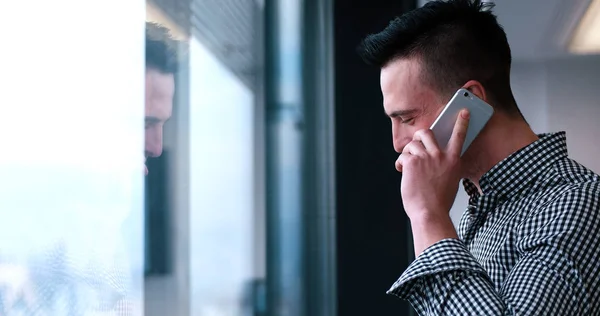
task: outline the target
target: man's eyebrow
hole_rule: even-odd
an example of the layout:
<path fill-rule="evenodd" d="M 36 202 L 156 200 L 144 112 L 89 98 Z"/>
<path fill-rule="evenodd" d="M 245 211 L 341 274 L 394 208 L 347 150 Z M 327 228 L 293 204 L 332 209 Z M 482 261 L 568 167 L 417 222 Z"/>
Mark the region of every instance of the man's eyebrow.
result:
<path fill-rule="evenodd" d="M 161 119 L 158 118 L 153 116 L 145 116 L 145 121 L 149 123 L 156 123 L 161 122 Z"/>
<path fill-rule="evenodd" d="M 391 118 L 394 118 L 399 117 L 412 115 L 417 113 L 418 111 L 418 109 L 410 109 L 406 110 L 400 110 L 394 111 L 388 114 L 388 113 L 385 114 Z"/>

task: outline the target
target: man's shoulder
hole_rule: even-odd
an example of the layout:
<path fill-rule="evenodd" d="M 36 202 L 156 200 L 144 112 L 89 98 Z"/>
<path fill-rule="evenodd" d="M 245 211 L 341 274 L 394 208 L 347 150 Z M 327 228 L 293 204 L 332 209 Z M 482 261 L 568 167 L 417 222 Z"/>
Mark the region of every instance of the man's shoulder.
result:
<path fill-rule="evenodd" d="M 534 199 L 537 205 L 551 205 L 555 203 L 560 203 L 561 199 L 568 198 L 569 196 L 578 195 L 594 198 L 600 195 L 600 176 L 576 161 L 566 157 L 565 158 L 556 160 L 551 164 L 541 170 L 529 191 L 526 197 Z"/>
<path fill-rule="evenodd" d="M 530 225 L 546 226 L 551 222 L 555 223 L 554 228 L 572 226 L 577 226 L 591 222 L 600 222 L 600 176 L 572 159 L 567 158 L 557 161 L 538 184 L 536 189 L 534 206 L 530 208 L 525 220 Z"/>
<path fill-rule="evenodd" d="M 574 262 L 581 263 L 587 260 L 591 256 L 597 256 L 600 252 L 600 199 L 600 177 L 580 164 L 570 159 L 564 159 L 553 166 L 554 175 L 549 176 L 545 184 L 545 188 L 541 190 L 540 197 L 527 212 L 518 225 L 518 248 L 524 252 L 549 247 L 568 255 Z M 588 275 L 598 276 L 598 272 L 592 271 L 590 265 L 580 266 L 581 272 Z M 551 252 L 554 256 L 557 252 Z"/>
<path fill-rule="evenodd" d="M 563 179 L 566 183 L 575 187 L 581 186 L 585 188 L 595 189 L 597 190 L 600 183 L 600 176 L 596 173 L 578 162 L 570 158 L 564 158 L 556 161 L 552 166 L 553 173 Z"/>
<path fill-rule="evenodd" d="M 564 210 L 565 211 L 582 208 L 588 209 L 592 207 L 596 208 L 596 214 L 600 198 L 600 176 L 576 161 L 569 158 L 565 158 L 557 161 L 553 166 L 547 181 L 548 186 L 546 190 L 549 194 L 547 199 L 546 208 L 556 211 Z"/>

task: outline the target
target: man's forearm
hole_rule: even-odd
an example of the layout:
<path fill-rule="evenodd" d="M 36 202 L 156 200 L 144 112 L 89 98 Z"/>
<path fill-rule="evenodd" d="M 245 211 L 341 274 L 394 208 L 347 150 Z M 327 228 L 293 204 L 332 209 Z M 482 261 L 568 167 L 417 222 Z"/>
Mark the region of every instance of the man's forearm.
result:
<path fill-rule="evenodd" d="M 585 315 L 590 314 L 592 302 L 586 295 L 583 281 L 578 277 L 582 272 L 570 270 L 574 263 L 567 258 L 560 258 L 561 264 L 552 266 L 546 259 L 556 253 L 556 249 L 549 245 L 535 247 L 535 251 L 527 253 L 515 265 L 503 281 L 502 289 L 498 289 L 486 271 L 460 240 L 449 238 L 436 243 L 424 251 L 408 268 L 387 293 L 409 300 L 420 315 L 488 315 L 493 316 L 516 315 Z M 556 269 L 563 266 L 564 270 Z"/>
<path fill-rule="evenodd" d="M 411 226 L 413 238 L 415 257 L 417 257 L 426 249 L 432 245 L 442 240 L 450 238 L 459 239 L 450 217 L 439 218 L 423 216 L 418 218 L 411 218 Z M 424 211 L 422 214 L 426 214 Z"/>

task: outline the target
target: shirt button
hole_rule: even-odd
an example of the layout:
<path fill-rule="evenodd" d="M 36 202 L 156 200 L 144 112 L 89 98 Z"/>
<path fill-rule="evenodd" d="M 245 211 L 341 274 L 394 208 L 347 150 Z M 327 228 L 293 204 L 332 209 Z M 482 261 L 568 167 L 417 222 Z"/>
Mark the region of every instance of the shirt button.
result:
<path fill-rule="evenodd" d="M 452 280 L 453 281 L 457 282 L 460 281 L 461 277 L 460 276 L 460 272 L 458 271 L 453 271 L 451 276 Z"/>

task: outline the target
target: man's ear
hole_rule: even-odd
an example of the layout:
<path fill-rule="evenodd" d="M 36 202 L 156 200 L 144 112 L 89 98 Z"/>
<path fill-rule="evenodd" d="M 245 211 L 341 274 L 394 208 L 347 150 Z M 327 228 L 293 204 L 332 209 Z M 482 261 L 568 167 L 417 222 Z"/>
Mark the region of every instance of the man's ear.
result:
<path fill-rule="evenodd" d="M 462 88 L 467 90 L 474 94 L 481 99 L 486 102 L 489 103 L 486 92 L 482 84 L 478 81 L 474 80 L 471 80 L 464 84 Z"/>

